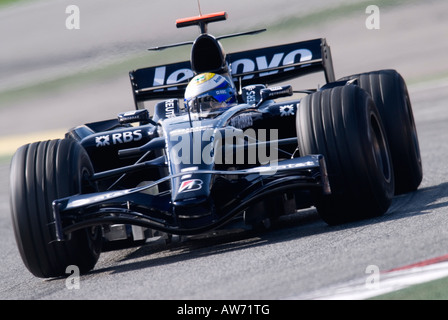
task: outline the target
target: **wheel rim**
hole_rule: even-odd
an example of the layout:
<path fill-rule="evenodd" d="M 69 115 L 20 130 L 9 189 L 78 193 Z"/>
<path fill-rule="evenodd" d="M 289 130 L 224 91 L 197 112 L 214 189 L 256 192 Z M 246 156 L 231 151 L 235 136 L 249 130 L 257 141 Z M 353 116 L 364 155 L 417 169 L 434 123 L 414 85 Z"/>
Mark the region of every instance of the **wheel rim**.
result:
<path fill-rule="evenodd" d="M 372 148 L 375 162 L 382 173 L 385 180 L 389 182 L 391 179 L 391 160 L 384 133 L 377 117 L 373 112 L 370 117 L 371 126 L 371 136 Z"/>
<path fill-rule="evenodd" d="M 420 149 L 419 145 L 417 132 L 413 115 L 413 112 L 412 112 L 410 99 L 408 94 L 406 91 L 405 102 L 410 125 L 409 127 L 411 131 L 411 137 L 418 163 L 421 165 Z"/>

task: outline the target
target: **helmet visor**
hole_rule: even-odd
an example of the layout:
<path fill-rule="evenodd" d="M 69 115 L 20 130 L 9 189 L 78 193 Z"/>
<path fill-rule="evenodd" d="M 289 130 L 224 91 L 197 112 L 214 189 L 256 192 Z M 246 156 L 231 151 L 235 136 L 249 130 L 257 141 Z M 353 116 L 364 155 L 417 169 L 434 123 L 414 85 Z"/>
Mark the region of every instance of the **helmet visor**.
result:
<path fill-rule="evenodd" d="M 228 87 L 226 88 L 220 88 L 211 90 L 205 93 L 191 99 L 187 101 L 187 106 L 191 112 L 200 114 L 205 115 L 219 113 L 225 110 L 231 106 L 236 101 L 233 88 Z"/>

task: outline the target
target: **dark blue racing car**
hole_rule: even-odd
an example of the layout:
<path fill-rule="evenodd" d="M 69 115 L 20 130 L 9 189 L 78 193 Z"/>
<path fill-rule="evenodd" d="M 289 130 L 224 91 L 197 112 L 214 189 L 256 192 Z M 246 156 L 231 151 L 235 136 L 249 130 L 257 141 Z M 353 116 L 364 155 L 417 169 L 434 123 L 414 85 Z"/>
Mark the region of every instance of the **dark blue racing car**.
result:
<path fill-rule="evenodd" d="M 11 162 L 11 206 L 14 229 L 20 253 L 26 266 L 33 275 L 44 278 L 63 276 L 68 265 L 77 265 L 83 273 L 93 269 L 102 250 L 124 247 L 113 244 L 142 245 L 148 238 L 197 235 L 228 226 L 237 221 L 251 228 L 305 208 L 315 207 L 321 218 L 330 225 L 379 216 L 387 211 L 394 195 L 416 190 L 423 178 L 418 139 L 408 92 L 403 78 L 395 70 L 381 70 L 353 75 L 336 80 L 330 50 L 324 38 L 226 54 L 219 41 L 225 38 L 259 33 L 263 30 L 214 37 L 207 32 L 208 23 L 225 20 L 226 12 L 177 20 L 177 27 L 199 26 L 200 34 L 194 41 L 150 49 L 160 50 L 179 45 L 192 45 L 190 60 L 131 71 L 130 78 L 136 109 L 119 114 L 117 118 L 84 124 L 69 130 L 64 138 L 27 144 L 17 150 Z M 296 90 L 284 82 L 315 72 L 323 72 L 327 83 L 318 89 Z"/>

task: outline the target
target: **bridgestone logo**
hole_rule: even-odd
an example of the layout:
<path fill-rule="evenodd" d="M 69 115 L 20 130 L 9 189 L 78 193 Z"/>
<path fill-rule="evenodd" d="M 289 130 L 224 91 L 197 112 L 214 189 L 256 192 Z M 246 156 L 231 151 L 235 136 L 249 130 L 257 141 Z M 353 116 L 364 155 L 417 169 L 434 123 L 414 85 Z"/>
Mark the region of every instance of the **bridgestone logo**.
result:
<path fill-rule="evenodd" d="M 193 179 L 191 180 L 187 180 L 182 182 L 180 186 L 178 191 L 179 193 L 184 192 L 194 191 L 199 190 L 202 188 L 202 184 L 203 184 L 202 180 L 197 179 Z"/>

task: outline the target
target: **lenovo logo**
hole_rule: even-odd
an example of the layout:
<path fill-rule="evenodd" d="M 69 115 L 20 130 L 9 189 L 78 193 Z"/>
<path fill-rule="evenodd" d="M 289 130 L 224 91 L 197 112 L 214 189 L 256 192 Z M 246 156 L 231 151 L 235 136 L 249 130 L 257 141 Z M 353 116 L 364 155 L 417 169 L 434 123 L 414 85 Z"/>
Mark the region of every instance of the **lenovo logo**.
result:
<path fill-rule="evenodd" d="M 153 86 L 157 86 L 173 84 L 186 81 L 194 76 L 194 74 L 192 70 L 188 68 L 182 68 L 171 72 L 167 75 L 167 66 L 161 66 L 154 69 L 154 77 Z M 178 88 L 176 87 L 166 89 L 169 90 L 175 90 Z"/>
<path fill-rule="evenodd" d="M 253 59 L 245 58 L 237 60 L 231 63 L 231 70 L 232 74 L 237 74 L 250 72 L 257 71 L 284 66 L 300 62 L 311 61 L 313 56 L 311 51 L 307 49 L 298 49 L 287 53 L 283 52 L 275 53 L 272 58 L 269 62 L 267 56 L 258 56 Z M 259 77 L 262 77 L 278 73 L 279 69 L 267 72 L 263 72 L 259 74 Z M 251 79 L 255 77 L 253 74 L 243 77 L 243 80 Z M 289 68 L 285 68 L 284 71 L 288 71 L 294 69 L 294 67 Z"/>
<path fill-rule="evenodd" d="M 287 66 L 296 63 L 309 61 L 314 58 L 312 50 L 304 48 L 297 49 L 297 47 L 291 46 L 280 46 L 274 49 L 270 49 L 265 51 L 263 50 L 250 51 L 237 54 L 234 55 L 230 54 L 228 60 L 232 75 L 274 68 L 281 66 Z M 194 76 L 194 73 L 186 62 L 169 65 L 150 68 L 153 75 L 153 79 L 152 84 L 154 87 L 179 83 L 186 82 Z M 280 70 L 270 70 L 272 71 L 262 72 L 257 75 L 252 74 L 244 76 L 242 80 L 245 80 L 259 77 L 263 77 L 281 72 Z M 283 69 L 283 71 L 289 71 L 295 69 L 293 67 Z M 166 90 L 177 90 L 179 87 L 171 87 Z"/>

